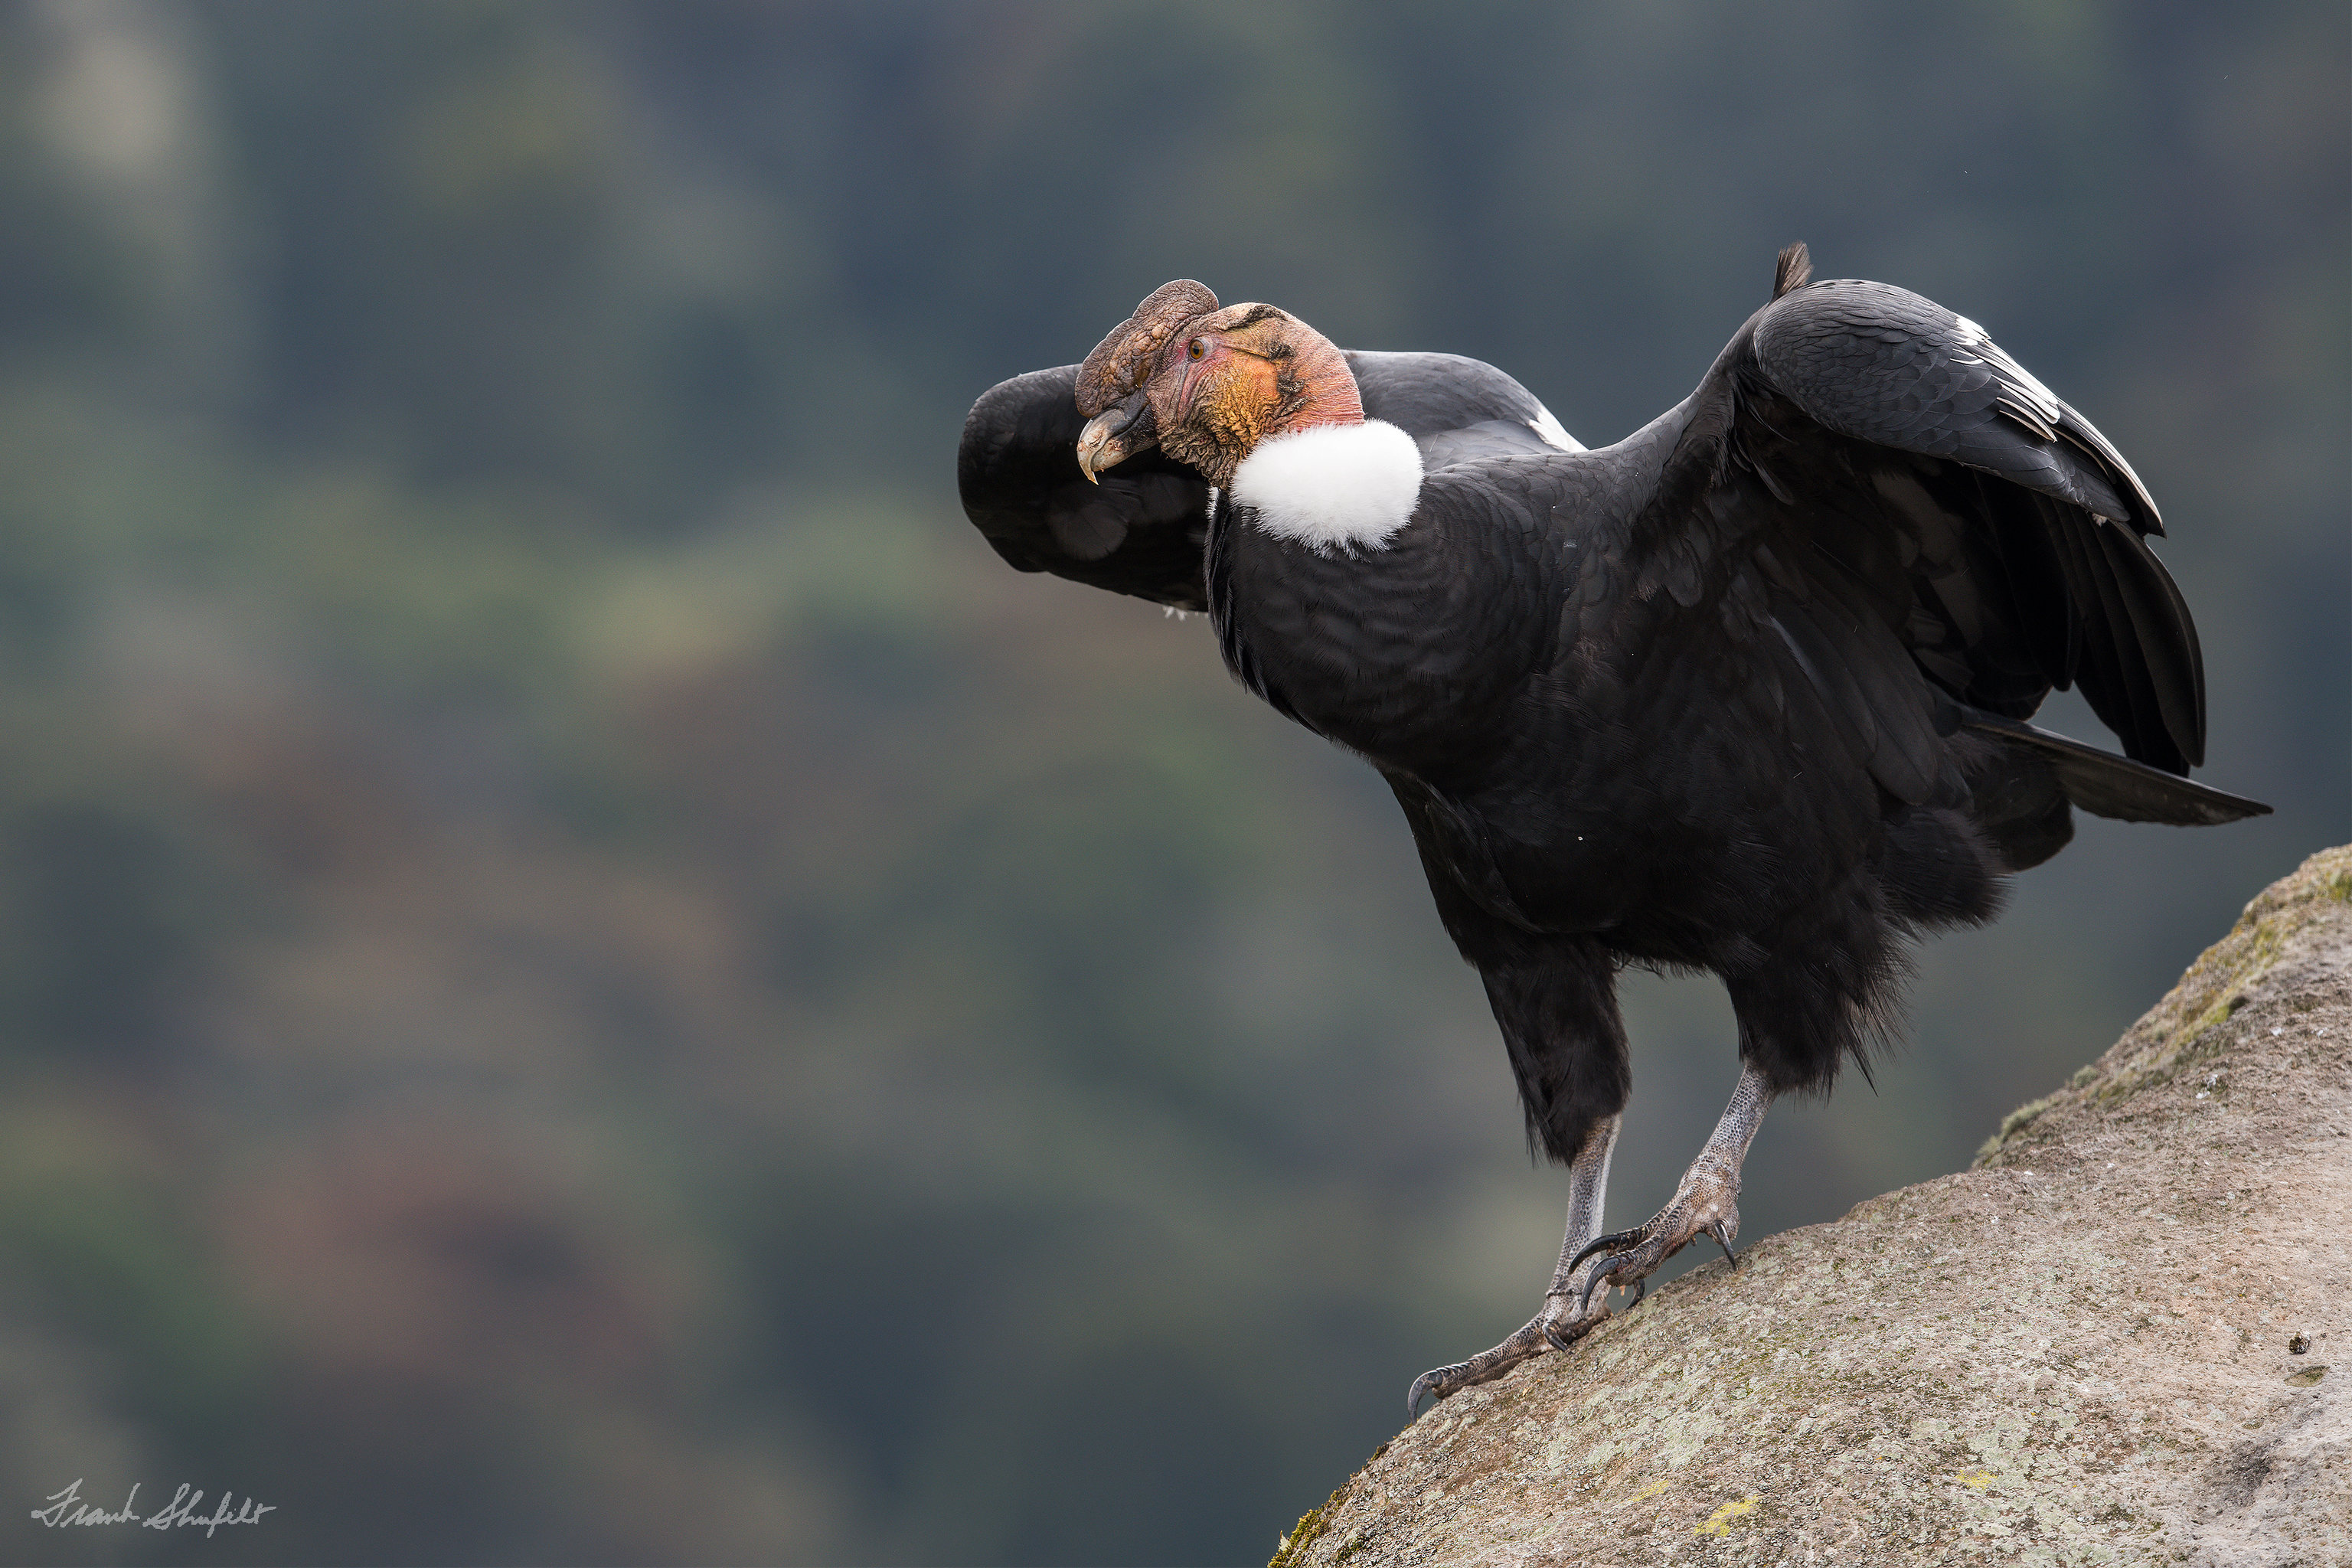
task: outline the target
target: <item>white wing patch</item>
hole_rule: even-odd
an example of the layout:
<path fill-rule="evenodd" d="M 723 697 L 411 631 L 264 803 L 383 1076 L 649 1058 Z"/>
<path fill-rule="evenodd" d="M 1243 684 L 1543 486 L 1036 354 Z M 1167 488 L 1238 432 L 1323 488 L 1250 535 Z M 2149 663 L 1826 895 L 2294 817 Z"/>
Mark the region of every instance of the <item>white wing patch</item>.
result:
<path fill-rule="evenodd" d="M 1260 531 L 1318 552 L 1384 548 L 1412 516 L 1423 476 L 1419 446 L 1399 427 L 1381 420 L 1350 426 L 1326 426 L 1274 437 L 1261 443 L 1235 469 L 1232 486 L 1235 505 L 1250 510 Z"/>
<path fill-rule="evenodd" d="M 2003 392 L 1999 401 L 2000 411 L 2045 442 L 2063 438 L 2120 474 L 2150 518 L 2160 522 L 2160 514 L 2145 485 L 2124 457 L 2095 429 L 2080 426 L 2085 436 L 2058 428 L 2064 411 L 2060 400 L 2019 363 L 1991 341 L 1980 325 L 1960 315 L 1956 320 L 1961 343 L 1976 352 L 1975 358 L 1992 366 Z"/>
<path fill-rule="evenodd" d="M 1588 449 L 1567 433 L 1549 408 L 1539 404 L 1538 417 L 1528 422 L 1531 429 L 1547 444 L 1566 452 L 1581 452 Z"/>
<path fill-rule="evenodd" d="M 2000 409 L 2043 441 L 2058 439 L 2055 426 L 2063 415 L 2059 400 L 2042 383 L 1995 343 L 1979 325 L 1965 316 L 1956 318 L 1961 343 L 1976 351 L 1977 356 L 1992 366 L 2002 387 Z"/>

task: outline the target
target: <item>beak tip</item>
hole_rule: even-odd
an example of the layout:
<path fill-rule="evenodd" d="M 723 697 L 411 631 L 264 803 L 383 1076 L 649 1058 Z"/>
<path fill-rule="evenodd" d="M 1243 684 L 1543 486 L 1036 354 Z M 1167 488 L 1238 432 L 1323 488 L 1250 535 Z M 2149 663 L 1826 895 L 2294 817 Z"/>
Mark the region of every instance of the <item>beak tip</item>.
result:
<path fill-rule="evenodd" d="M 1076 443 L 1075 455 L 1078 468 L 1088 482 L 1099 485 L 1101 472 L 1157 444 L 1150 424 L 1138 422 L 1149 411 L 1139 390 L 1119 405 L 1106 410 L 1089 420 Z"/>

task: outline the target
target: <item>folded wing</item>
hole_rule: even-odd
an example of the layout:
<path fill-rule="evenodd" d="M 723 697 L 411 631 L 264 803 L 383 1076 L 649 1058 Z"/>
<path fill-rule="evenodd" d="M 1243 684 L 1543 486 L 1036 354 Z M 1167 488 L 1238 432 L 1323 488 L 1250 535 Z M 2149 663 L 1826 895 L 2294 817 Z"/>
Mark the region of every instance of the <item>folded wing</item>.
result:
<path fill-rule="evenodd" d="M 2054 763 L 2084 808 L 2162 821 L 2208 821 L 2263 808 L 2196 784 L 2151 785 L 2203 760 L 2206 707 L 2200 648 L 2184 599 L 2146 542 L 2162 524 L 2144 485 L 2106 438 L 1965 319 L 1902 289 L 1851 279 L 1805 285 L 1801 250 L 1783 268 L 1782 292 L 1740 331 L 1686 405 L 1680 439 L 1628 540 L 1649 587 L 1694 604 L 1731 587 L 1770 663 L 1803 689 L 1783 695 L 1818 717 L 1893 796 L 1917 803 L 1948 792 L 1948 750 L 1937 742 L 1967 721 L 2001 746 L 2024 746 Z M 2063 757 L 2021 723 L 2049 693 L 2076 684 L 2137 766 L 2095 787 L 2096 752 L 2071 742 Z"/>

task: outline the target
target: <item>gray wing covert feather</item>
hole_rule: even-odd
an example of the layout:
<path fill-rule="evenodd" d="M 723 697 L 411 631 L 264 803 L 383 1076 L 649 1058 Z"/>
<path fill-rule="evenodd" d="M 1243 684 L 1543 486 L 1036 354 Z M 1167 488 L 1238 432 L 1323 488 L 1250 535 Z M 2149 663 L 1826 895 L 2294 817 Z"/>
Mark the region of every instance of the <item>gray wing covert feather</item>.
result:
<path fill-rule="evenodd" d="M 1542 416 L 1543 405 L 1516 379 L 1496 367 L 1465 356 L 1438 353 L 1355 350 L 1344 352 L 1368 416 L 1393 423 L 1417 437 L 1490 421 L 1532 422 Z"/>

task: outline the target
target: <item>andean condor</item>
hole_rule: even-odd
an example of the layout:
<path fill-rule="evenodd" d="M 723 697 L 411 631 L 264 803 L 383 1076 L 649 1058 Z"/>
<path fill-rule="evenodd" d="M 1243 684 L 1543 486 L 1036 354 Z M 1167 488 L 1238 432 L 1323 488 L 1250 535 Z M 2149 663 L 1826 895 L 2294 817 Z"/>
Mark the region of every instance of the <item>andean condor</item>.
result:
<path fill-rule="evenodd" d="M 962 433 L 958 476 L 966 512 L 1008 563 L 1208 614 L 1231 673 L 1287 717 L 1369 759 L 1402 805 L 1446 931 L 1483 979 L 1516 1076 L 1530 1142 L 1571 1172 L 1565 1243 L 1539 1312 L 1496 1347 L 1416 1379 L 1408 1411 L 1578 1338 L 1608 1312 L 1603 1285 L 1633 1286 L 1699 1235 L 1732 1251 L 1742 1159 L 1775 1096 L 1830 1088 L 1845 1057 L 1863 1062 L 1895 1015 L 1907 943 L 1926 931 L 1991 919 L 2007 874 L 2043 862 L 2070 840 L 2072 807 L 2132 821 L 2218 825 L 2270 808 L 2186 780 L 2205 744 L 2202 658 L 2186 603 L 2143 538 L 2163 532 L 2155 502 L 2114 446 L 1968 321 L 1907 290 L 1864 280 L 1812 281 L 1802 245 L 1781 253 L 1771 300 L 1739 329 L 1690 397 L 1614 446 L 1586 451 L 1509 375 L 1455 355 L 1343 352 L 1297 318 L 1265 303 L 1224 306 L 1191 280 L 1157 289 L 1079 365 L 1014 377 L 980 398 Z M 1601 1235 L 1602 1199 L 1630 1074 L 1613 976 L 1626 963 L 1713 971 L 1734 1003 L 1742 1069 L 1727 1110 L 1664 1210 L 1634 1229 Z M 2027 724 L 2046 694 L 2077 681 L 2129 761 Z"/>

